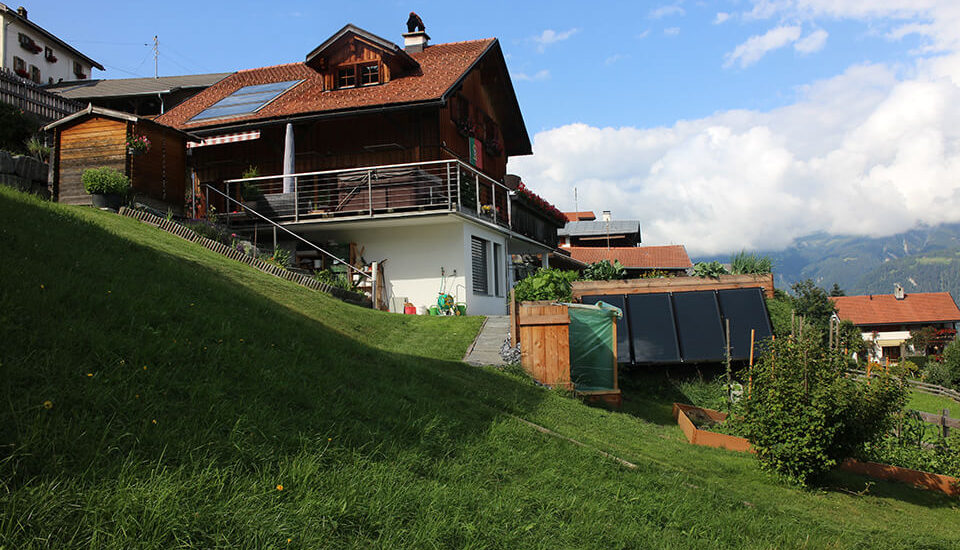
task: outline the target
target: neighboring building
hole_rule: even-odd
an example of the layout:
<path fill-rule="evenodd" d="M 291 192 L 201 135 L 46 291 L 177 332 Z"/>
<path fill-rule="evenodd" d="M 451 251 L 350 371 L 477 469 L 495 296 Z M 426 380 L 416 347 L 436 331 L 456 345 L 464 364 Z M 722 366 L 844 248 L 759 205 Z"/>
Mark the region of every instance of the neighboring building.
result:
<path fill-rule="evenodd" d="M 348 24 L 307 55 L 304 62 L 238 71 L 158 117 L 157 121 L 205 138 L 190 148 L 197 179 L 239 199 L 255 185 L 263 194 L 254 208 L 319 245 L 351 243 L 365 261 L 383 261 L 385 289 L 390 304 L 402 303 L 402 297 L 419 306 L 432 305 L 442 289 L 455 296 L 474 314 L 505 314 L 506 296 L 513 282 L 512 257 L 537 254 L 545 265 L 556 243 L 556 229 L 564 223 L 562 214 L 506 174 L 507 158 L 533 152 L 498 39 L 491 39 L 431 45 L 425 31 L 404 33 L 404 47 Z M 212 193 L 209 206 L 228 213 L 238 207 Z M 253 165 L 265 178 L 240 181 L 241 175 Z"/>
<path fill-rule="evenodd" d="M 869 345 L 868 353 L 873 360 L 889 359 L 895 361 L 913 352 L 903 343 L 911 337 L 910 332 L 929 326 L 955 336 L 960 317 L 960 311 L 949 292 L 905 294 L 901 286 L 897 284 L 894 294 L 831 297 L 837 310 L 836 315 L 839 319 L 852 322 L 862 333 L 862 337 Z"/>
<path fill-rule="evenodd" d="M 612 262 L 619 261 L 626 269 L 626 278 L 635 278 L 656 272 L 670 276 L 685 276 L 688 269 L 692 268 L 692 263 L 683 245 L 666 245 L 664 246 L 592 247 L 575 246 L 571 247 L 561 247 L 562 250 L 570 253 L 571 258 L 584 264 L 590 264 L 605 260 Z"/>
<path fill-rule="evenodd" d="M 176 76 L 168 76 L 153 78 L 103 79 L 63 82 L 46 86 L 48 91 L 81 103 L 142 116 L 153 116 L 162 114 L 233 73 L 213 73 L 207 74 Z"/>
<path fill-rule="evenodd" d="M 37 84 L 51 84 L 63 81 L 90 79 L 93 68 L 105 70 L 101 64 L 88 57 L 40 26 L 28 19 L 27 10 L 22 6 L 14 10 L 0 3 L 0 53 L 1 67 Z"/>
<path fill-rule="evenodd" d="M 558 232 L 561 247 L 635 247 L 640 245 L 641 241 L 640 224 L 638 220 L 611 220 L 609 211 L 604 211 L 601 220 L 597 221 L 592 212 L 572 212 L 564 213 L 567 223 Z"/>
<path fill-rule="evenodd" d="M 563 213 L 566 218 L 567 222 L 584 221 L 592 221 L 596 220 L 595 214 L 591 211 L 582 211 L 578 212 L 565 212 Z"/>

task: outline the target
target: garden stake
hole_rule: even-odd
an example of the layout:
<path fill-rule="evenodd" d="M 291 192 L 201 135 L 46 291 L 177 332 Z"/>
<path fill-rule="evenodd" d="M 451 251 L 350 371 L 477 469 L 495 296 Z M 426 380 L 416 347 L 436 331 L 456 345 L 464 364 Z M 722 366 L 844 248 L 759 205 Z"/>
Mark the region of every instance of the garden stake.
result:
<path fill-rule="evenodd" d="M 727 397 L 728 413 L 731 412 L 732 402 L 732 384 L 731 375 L 730 352 L 730 321 L 728 317 L 725 321 L 726 336 L 725 357 L 727 384 Z"/>
<path fill-rule="evenodd" d="M 754 360 L 754 349 L 755 329 L 751 329 L 751 340 L 749 357 L 748 378 L 748 399 L 750 398 L 752 387 L 752 368 Z"/>

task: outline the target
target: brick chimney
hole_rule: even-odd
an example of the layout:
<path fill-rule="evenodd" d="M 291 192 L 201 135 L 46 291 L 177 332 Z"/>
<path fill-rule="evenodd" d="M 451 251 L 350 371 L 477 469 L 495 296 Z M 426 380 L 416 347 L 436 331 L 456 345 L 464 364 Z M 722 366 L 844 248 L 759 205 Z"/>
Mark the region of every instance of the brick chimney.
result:
<path fill-rule="evenodd" d="M 407 26 L 408 32 L 402 34 L 404 41 L 404 48 L 407 53 L 417 53 L 422 52 L 427 45 L 430 38 L 425 31 L 425 26 L 421 18 L 415 12 L 411 12 L 407 21 Z"/>
<path fill-rule="evenodd" d="M 18 15 L 25 19 L 29 18 L 28 17 L 28 14 L 26 8 L 22 6 L 18 6 L 17 11 Z"/>

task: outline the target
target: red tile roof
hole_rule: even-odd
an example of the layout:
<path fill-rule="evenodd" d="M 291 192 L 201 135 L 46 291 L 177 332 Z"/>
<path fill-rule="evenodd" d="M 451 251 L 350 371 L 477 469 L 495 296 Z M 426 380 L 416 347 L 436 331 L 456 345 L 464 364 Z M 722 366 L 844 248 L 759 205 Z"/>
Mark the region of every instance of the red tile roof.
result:
<path fill-rule="evenodd" d="M 580 211 L 578 212 L 563 212 L 564 216 L 566 217 L 567 221 L 593 221 L 597 219 L 593 211 Z"/>
<path fill-rule="evenodd" d="M 617 260 L 627 268 L 640 269 L 686 269 L 693 266 L 683 245 L 667 245 L 665 246 L 616 247 L 609 248 L 601 247 L 564 247 L 563 250 L 568 250 L 573 258 L 587 264 L 605 260 L 613 261 Z"/>
<path fill-rule="evenodd" d="M 211 126 L 319 112 L 349 110 L 368 107 L 419 102 L 440 99 L 494 43 L 495 39 L 480 40 L 431 45 L 421 52 L 409 54 L 420 64 L 421 72 L 415 75 L 399 77 L 381 85 L 339 90 L 323 91 L 323 75 L 302 62 L 240 71 L 229 76 L 158 117 L 157 122 L 185 130 L 191 130 Z M 236 117 L 188 122 L 198 113 L 244 86 L 296 80 L 305 80 L 255 113 Z"/>
<path fill-rule="evenodd" d="M 897 300 L 892 294 L 859 296 L 832 297 L 839 317 L 852 322 L 856 325 L 899 324 L 960 321 L 960 311 L 949 292 L 938 292 L 934 293 L 908 293 L 903 300 Z"/>

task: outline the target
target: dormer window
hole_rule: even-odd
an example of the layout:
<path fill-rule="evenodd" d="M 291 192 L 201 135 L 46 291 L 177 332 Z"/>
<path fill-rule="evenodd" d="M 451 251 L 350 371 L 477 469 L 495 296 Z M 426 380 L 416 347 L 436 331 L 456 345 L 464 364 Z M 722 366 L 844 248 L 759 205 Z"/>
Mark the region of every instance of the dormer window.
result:
<path fill-rule="evenodd" d="M 356 86 L 356 66 L 352 66 L 341 67 L 338 69 L 337 76 L 337 88 L 350 88 Z"/>
<path fill-rule="evenodd" d="M 371 64 L 360 65 L 361 77 L 361 85 L 372 85 L 380 83 L 380 70 L 379 63 L 375 63 Z"/>
<path fill-rule="evenodd" d="M 381 83 L 381 71 L 379 62 L 366 62 L 362 63 L 340 66 L 337 70 L 337 89 L 350 88 L 360 85 L 365 86 L 375 85 Z"/>

